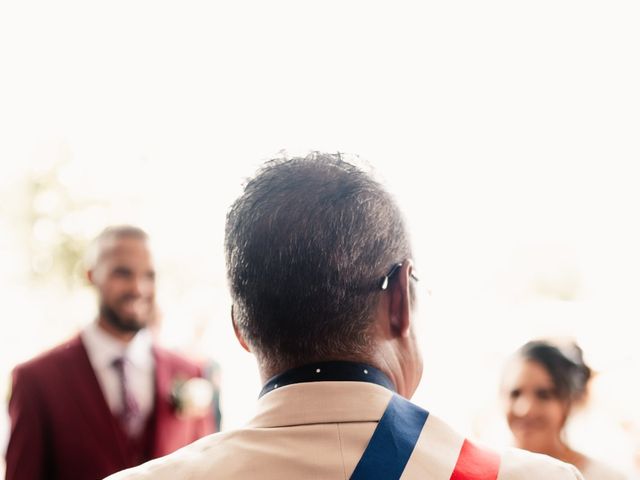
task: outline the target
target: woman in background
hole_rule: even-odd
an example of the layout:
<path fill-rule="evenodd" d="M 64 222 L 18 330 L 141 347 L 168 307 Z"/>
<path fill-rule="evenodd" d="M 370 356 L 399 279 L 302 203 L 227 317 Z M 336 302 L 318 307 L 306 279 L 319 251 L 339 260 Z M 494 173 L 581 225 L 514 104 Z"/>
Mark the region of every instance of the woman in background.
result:
<path fill-rule="evenodd" d="M 585 400 L 588 382 L 591 377 L 591 370 L 583 361 L 582 350 L 574 344 L 561 348 L 547 341 L 531 341 L 521 347 L 508 365 L 503 378 L 502 390 L 505 402 L 507 422 L 512 433 L 517 447 L 538 453 L 546 454 L 576 466 L 582 473 L 586 480 L 622 480 L 626 477 L 609 467 L 573 449 L 567 444 L 564 433 L 564 428 L 573 408 Z"/>

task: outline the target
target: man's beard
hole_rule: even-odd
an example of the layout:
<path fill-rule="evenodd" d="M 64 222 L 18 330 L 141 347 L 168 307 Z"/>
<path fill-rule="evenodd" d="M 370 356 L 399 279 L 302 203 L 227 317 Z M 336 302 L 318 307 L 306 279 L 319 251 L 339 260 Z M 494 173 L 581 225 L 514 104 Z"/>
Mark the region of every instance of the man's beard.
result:
<path fill-rule="evenodd" d="M 127 320 L 118 315 L 114 309 L 103 303 L 100 307 L 100 311 L 101 317 L 105 319 L 109 324 L 119 331 L 125 333 L 136 333 L 146 327 L 145 322 L 139 322 L 135 320 Z"/>

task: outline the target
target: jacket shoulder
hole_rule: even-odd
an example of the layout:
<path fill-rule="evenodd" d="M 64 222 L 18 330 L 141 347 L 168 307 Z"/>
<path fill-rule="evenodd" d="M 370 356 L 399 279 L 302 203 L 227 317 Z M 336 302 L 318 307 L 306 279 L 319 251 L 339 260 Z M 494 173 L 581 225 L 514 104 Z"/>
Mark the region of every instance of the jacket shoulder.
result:
<path fill-rule="evenodd" d="M 60 366 L 65 364 L 69 359 L 73 359 L 85 352 L 79 336 L 76 336 L 71 339 L 60 344 L 38 355 L 27 361 L 17 365 L 13 370 L 14 377 L 33 376 L 41 377 L 45 379 L 59 372 Z"/>
<path fill-rule="evenodd" d="M 217 471 L 220 476 L 220 457 L 229 453 L 229 448 L 234 449 L 229 444 L 235 443 L 235 437 L 242 430 L 234 430 L 228 432 L 212 434 L 202 438 L 170 454 L 144 463 L 136 467 L 118 472 L 104 480 L 172 480 L 178 478 L 189 478 L 193 479 L 210 478 L 211 472 Z M 225 463 L 229 464 L 229 459 L 227 455 Z"/>
<path fill-rule="evenodd" d="M 583 480 L 583 477 L 574 466 L 565 463 L 545 455 L 537 454 L 514 448 L 510 448 L 503 452 L 502 457 L 498 480 L 522 480 L 531 478 L 532 472 L 535 472 L 536 478 L 542 478 L 552 480 Z"/>

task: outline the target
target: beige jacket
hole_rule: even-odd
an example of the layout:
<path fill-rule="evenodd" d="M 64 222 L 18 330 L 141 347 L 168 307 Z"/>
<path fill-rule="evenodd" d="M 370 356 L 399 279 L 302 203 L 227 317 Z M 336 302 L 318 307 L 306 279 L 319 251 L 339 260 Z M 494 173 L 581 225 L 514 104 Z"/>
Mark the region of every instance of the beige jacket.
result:
<path fill-rule="evenodd" d="M 227 479 L 274 480 L 293 479 L 344 480 L 349 478 L 367 445 L 393 393 L 377 384 L 358 382 L 315 382 L 290 385 L 267 393 L 258 401 L 258 413 L 244 428 L 208 436 L 170 455 L 109 477 L 109 480 L 140 479 L 158 480 L 189 479 L 196 480 Z M 449 480 L 465 438 L 455 432 L 436 416 L 429 415 L 418 441 L 401 478 L 405 480 Z M 502 454 L 498 480 L 542 479 L 547 480 L 574 480 L 583 478 L 575 468 L 546 456 L 537 455 L 510 448 Z"/>

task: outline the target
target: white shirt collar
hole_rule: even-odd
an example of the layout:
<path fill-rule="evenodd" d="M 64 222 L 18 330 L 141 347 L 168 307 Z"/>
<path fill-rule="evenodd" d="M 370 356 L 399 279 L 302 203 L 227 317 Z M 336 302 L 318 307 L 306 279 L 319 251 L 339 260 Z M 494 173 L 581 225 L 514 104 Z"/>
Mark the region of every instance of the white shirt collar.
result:
<path fill-rule="evenodd" d="M 94 368 L 101 368 L 110 367 L 114 359 L 125 356 L 136 368 L 145 369 L 153 368 L 152 343 L 151 334 L 145 329 L 139 331 L 127 345 L 114 338 L 100 327 L 96 322 L 92 322 L 84 328 L 81 334 L 83 342 Z"/>

